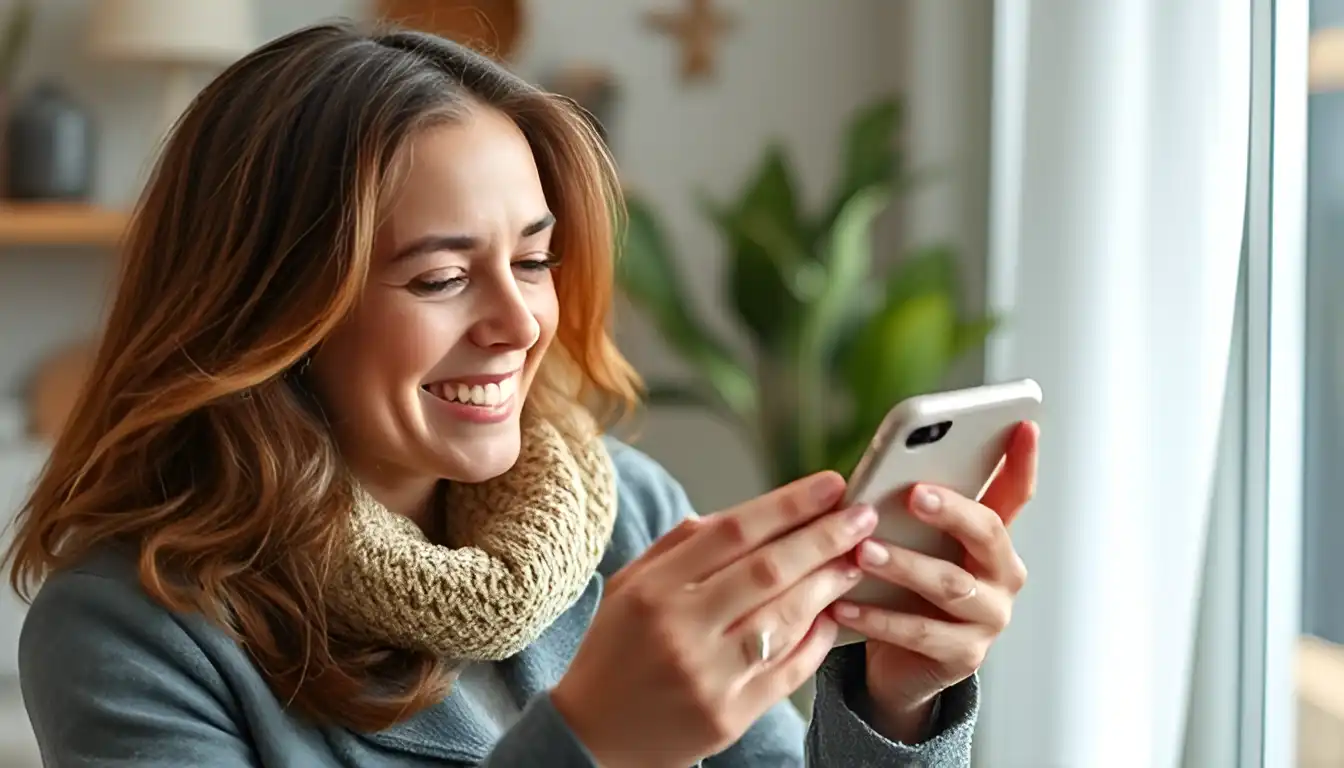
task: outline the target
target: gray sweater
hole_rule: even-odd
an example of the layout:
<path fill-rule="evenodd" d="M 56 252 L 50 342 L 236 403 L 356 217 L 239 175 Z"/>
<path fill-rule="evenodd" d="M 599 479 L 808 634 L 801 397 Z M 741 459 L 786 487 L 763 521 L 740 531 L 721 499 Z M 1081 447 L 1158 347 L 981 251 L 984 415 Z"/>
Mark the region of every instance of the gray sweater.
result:
<path fill-rule="evenodd" d="M 619 511 L 614 536 L 599 570 L 577 602 L 530 647 L 488 670 L 497 690 L 472 690 L 479 678 L 466 678 L 440 703 L 385 731 L 370 734 L 312 725 L 291 712 L 274 696 L 244 650 L 200 616 L 172 614 L 150 600 L 138 585 L 131 560 L 110 550 L 44 583 L 26 619 L 21 638 L 20 667 L 23 696 L 47 767 L 136 768 L 264 768 L 460 766 L 572 768 L 596 766 L 549 701 L 548 691 L 562 676 L 599 603 L 604 580 L 690 513 L 685 494 L 660 466 L 638 451 L 612 441 L 611 448 L 618 472 Z M 790 766 L 914 766 L 940 768 L 969 765 L 970 744 L 978 697 L 974 679 L 944 692 L 933 738 L 914 747 L 890 742 L 870 729 L 849 704 L 864 675 L 861 644 L 834 651 L 819 675 L 815 714 L 809 728 L 787 702 L 772 708 L 733 746 L 704 762 L 707 768 L 786 768 Z M 515 715 L 501 721 L 495 705 L 500 693 L 514 698 Z"/>

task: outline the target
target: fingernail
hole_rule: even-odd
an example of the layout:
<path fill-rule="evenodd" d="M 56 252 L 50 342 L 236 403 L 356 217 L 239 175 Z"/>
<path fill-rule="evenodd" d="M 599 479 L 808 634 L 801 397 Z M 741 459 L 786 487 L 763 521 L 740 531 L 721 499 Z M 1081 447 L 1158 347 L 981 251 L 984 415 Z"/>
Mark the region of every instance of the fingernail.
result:
<path fill-rule="evenodd" d="M 856 532 L 861 531 L 869 527 L 875 520 L 876 513 L 872 506 L 866 505 L 859 505 L 849 510 L 846 514 L 847 516 L 846 527 L 852 532 Z"/>
<path fill-rule="evenodd" d="M 931 490 L 922 487 L 915 490 L 913 502 L 918 512 L 931 515 L 940 511 L 942 504 L 941 498 Z"/>
<path fill-rule="evenodd" d="M 859 618 L 861 612 L 859 608 L 853 604 L 843 603 L 837 603 L 835 609 L 836 614 L 841 618 L 852 620 Z"/>
<path fill-rule="evenodd" d="M 866 540 L 861 544 L 859 552 L 860 559 L 864 564 L 872 566 L 880 566 L 886 564 L 890 559 L 890 554 L 887 548 L 877 542 L 870 540 Z"/>

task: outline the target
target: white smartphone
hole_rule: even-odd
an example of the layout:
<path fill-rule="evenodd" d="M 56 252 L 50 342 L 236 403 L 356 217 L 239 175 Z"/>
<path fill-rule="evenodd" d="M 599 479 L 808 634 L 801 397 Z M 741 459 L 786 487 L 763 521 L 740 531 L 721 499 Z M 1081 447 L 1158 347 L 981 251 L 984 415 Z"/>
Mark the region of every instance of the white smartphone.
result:
<path fill-rule="evenodd" d="M 902 401 L 887 414 L 849 480 L 846 505 L 865 503 L 874 506 L 880 519 L 873 537 L 945 560 L 959 561 L 963 553 L 961 545 L 947 534 L 923 523 L 908 512 L 906 492 L 913 484 L 924 483 L 945 487 L 971 499 L 979 499 L 1002 464 L 1012 432 L 1020 422 L 1037 419 L 1042 400 L 1041 388 L 1031 378 L 1017 381 L 918 396 Z M 909 610 L 925 601 L 909 591 L 872 577 L 859 582 L 844 599 L 896 610 Z M 836 646 L 862 641 L 864 636 L 843 628 Z"/>

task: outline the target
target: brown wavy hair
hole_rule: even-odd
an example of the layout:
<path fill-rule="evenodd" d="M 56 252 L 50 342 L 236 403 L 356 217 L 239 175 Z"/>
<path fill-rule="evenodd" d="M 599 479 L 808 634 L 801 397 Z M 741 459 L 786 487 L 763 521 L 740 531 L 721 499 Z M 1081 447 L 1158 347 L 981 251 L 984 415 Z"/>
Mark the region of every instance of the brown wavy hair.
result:
<path fill-rule="evenodd" d="M 351 482 L 320 412 L 287 373 L 345 318 L 364 290 L 376 232 L 411 136 L 431 125 L 458 120 L 472 105 L 488 105 L 512 117 L 533 148 L 548 202 L 558 218 L 552 247 L 565 258 L 555 277 L 561 312 L 556 338 L 534 384 L 534 401 L 554 411 L 589 412 L 604 424 L 633 406 L 640 382 L 613 345 L 607 328 L 613 289 L 613 226 L 621 201 L 613 164 L 584 112 L 568 100 L 540 91 L 478 54 L 440 38 L 403 30 L 324 23 L 277 38 L 236 63 L 205 88 L 175 126 L 136 210 L 126 241 L 120 282 L 87 384 L 19 518 L 9 559 L 11 585 L 27 600 L 49 574 L 110 545 L 138 553 L 138 577 L 147 594 L 171 611 L 202 613 L 231 633 L 252 657 L 279 698 L 313 721 L 370 731 L 382 729 L 439 700 L 452 678 L 444 663 L 427 653 L 371 645 L 344 636 L 323 600 L 325 577 L 342 545 L 351 504 Z"/>

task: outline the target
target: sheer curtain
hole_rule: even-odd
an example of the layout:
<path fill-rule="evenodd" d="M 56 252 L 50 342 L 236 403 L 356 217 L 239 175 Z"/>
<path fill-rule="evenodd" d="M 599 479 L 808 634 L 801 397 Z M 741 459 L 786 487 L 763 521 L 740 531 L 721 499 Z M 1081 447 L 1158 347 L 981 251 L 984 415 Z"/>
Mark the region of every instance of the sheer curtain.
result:
<path fill-rule="evenodd" d="M 1015 525 L 1016 539 L 1033 575 L 1009 632 L 985 669 L 985 704 L 977 762 L 990 768 L 1178 766 L 1184 749 L 1203 578 L 1229 369 L 1246 206 L 1250 101 L 1251 0 L 1080 2 L 1076 0 L 998 0 L 996 11 L 990 302 L 1008 316 L 1008 329 L 990 349 L 986 373 L 991 381 L 1031 375 L 1042 384 L 1046 397 L 1040 482 L 1035 502 Z"/>

